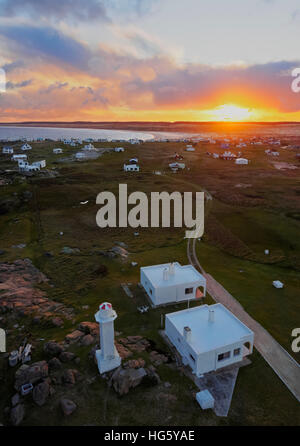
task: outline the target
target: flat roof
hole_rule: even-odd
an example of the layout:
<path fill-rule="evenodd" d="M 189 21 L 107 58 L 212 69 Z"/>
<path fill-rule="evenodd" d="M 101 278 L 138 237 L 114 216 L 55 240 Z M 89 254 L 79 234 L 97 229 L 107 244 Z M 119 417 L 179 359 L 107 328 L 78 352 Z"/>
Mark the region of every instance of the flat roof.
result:
<path fill-rule="evenodd" d="M 184 284 L 193 282 L 206 283 L 206 280 L 203 275 L 198 272 L 192 265 L 188 265 L 182 266 L 178 262 L 174 262 L 174 274 L 168 276 L 168 280 L 164 280 L 163 275 L 163 271 L 170 266 L 170 263 L 151 266 L 143 267 L 141 269 L 146 275 L 148 279 L 152 284 L 156 288 L 167 287 L 171 286 Z"/>
<path fill-rule="evenodd" d="M 253 334 L 253 332 L 227 309 L 222 304 L 204 305 L 168 314 L 166 316 L 183 336 L 183 328 L 188 326 L 191 330 L 191 339 L 190 344 L 194 350 L 198 353 L 214 350 L 227 345 L 232 344 L 243 338 Z M 214 322 L 209 322 L 209 310 L 214 310 Z"/>

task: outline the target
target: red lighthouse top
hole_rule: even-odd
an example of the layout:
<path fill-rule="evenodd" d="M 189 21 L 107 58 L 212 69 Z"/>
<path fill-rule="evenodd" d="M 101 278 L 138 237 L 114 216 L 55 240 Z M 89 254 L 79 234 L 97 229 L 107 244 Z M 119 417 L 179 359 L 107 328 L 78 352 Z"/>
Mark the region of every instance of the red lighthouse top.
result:
<path fill-rule="evenodd" d="M 102 303 L 99 307 L 99 310 L 105 311 L 110 310 L 112 309 L 112 305 L 110 303 L 104 302 L 106 303 Z"/>

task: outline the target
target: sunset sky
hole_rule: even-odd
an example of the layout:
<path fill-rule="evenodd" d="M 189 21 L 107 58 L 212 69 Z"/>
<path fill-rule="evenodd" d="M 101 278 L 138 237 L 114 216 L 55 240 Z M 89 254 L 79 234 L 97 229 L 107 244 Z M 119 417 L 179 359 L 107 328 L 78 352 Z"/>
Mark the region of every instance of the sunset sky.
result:
<path fill-rule="evenodd" d="M 291 88 L 293 68 L 300 67 L 300 0 L 78 0 L 0 0 L 0 65 L 6 73 L 6 92 L 0 95 L 0 122 L 52 120 L 63 121 L 85 120 L 96 121 L 171 121 L 236 120 L 259 121 L 300 121 L 300 93 L 294 93 Z"/>

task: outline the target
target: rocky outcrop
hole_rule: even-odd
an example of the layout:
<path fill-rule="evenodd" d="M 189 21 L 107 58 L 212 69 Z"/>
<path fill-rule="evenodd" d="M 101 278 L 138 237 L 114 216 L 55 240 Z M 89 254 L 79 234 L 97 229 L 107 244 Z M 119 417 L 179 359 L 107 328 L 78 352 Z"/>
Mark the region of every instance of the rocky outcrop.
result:
<path fill-rule="evenodd" d="M 61 408 L 65 416 L 69 416 L 70 415 L 77 409 L 77 405 L 71 400 L 66 398 L 61 398 L 60 403 Z"/>
<path fill-rule="evenodd" d="M 15 388 L 18 392 L 23 384 L 29 383 L 34 384 L 43 379 L 48 377 L 48 365 L 46 361 L 42 361 L 31 364 L 33 365 L 29 365 L 24 364 L 16 371 L 15 378 Z"/>
<path fill-rule="evenodd" d="M 10 414 L 10 420 L 12 424 L 12 425 L 17 426 L 22 422 L 25 415 L 25 409 L 23 404 L 18 404 L 18 405 L 12 408 Z"/>
<path fill-rule="evenodd" d="M 73 312 L 73 309 L 68 309 L 60 303 L 48 299 L 45 292 L 35 288 L 36 284 L 48 283 L 47 277 L 34 266 L 30 259 L 21 259 L 10 263 L 0 263 L 0 304 L 2 311 L 16 311 L 25 315 L 31 315 L 33 314 L 41 316 L 45 319 L 52 319 L 59 315 L 64 317 L 70 319 Z"/>
<path fill-rule="evenodd" d="M 124 369 L 120 367 L 112 374 L 111 381 L 113 387 L 115 391 L 121 395 L 128 394 L 129 390 L 138 386 L 147 375 L 147 374 L 144 368 L 134 369 Z"/>
<path fill-rule="evenodd" d="M 43 406 L 45 404 L 50 392 L 50 386 L 48 382 L 49 381 L 43 381 L 34 387 L 32 397 L 33 397 L 33 401 L 39 406 Z"/>
<path fill-rule="evenodd" d="M 61 354 L 64 350 L 64 348 L 59 344 L 55 341 L 50 341 L 44 344 L 44 351 L 47 355 L 52 356 L 57 356 Z"/>

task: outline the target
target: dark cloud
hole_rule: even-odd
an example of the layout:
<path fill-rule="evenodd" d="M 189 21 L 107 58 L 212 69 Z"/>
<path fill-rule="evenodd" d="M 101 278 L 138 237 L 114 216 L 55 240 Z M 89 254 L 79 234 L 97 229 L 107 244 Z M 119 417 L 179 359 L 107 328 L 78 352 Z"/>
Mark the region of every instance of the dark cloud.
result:
<path fill-rule="evenodd" d="M 86 69 L 88 61 L 91 56 L 89 49 L 81 43 L 50 27 L 36 27 L 25 25 L 3 25 L 0 29 L 0 35 L 6 39 L 6 43 L 16 54 L 29 57 L 36 56 L 47 59 L 51 62 L 55 60 L 72 65 L 79 69 Z"/>
<path fill-rule="evenodd" d="M 19 60 L 16 61 L 4 64 L 1 68 L 7 73 L 11 72 L 19 68 L 23 68 L 25 64 L 24 63 L 23 61 Z"/>
<path fill-rule="evenodd" d="M 59 20 L 70 19 L 74 21 L 91 21 L 100 20 L 105 22 L 109 21 L 104 5 L 102 0 L 0 0 L 0 15 L 7 17 L 13 17 L 18 15 L 41 19 L 54 19 Z"/>
<path fill-rule="evenodd" d="M 20 82 L 15 83 L 10 81 L 6 82 L 6 89 L 9 90 L 17 89 L 26 87 L 32 84 L 34 80 L 30 79 L 29 80 L 25 80 Z"/>

